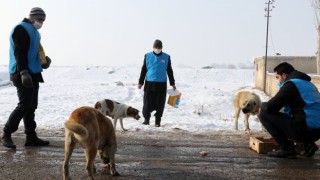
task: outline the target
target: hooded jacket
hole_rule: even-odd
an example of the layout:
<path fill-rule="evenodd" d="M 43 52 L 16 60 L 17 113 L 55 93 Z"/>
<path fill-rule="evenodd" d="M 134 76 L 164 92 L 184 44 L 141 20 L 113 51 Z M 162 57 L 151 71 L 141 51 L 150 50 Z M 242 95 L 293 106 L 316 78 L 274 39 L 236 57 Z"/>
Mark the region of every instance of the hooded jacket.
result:
<path fill-rule="evenodd" d="M 318 90 L 315 85 L 311 83 L 311 78 L 306 74 L 296 70 L 295 70 L 289 74 L 284 82 L 280 86 L 278 93 L 266 103 L 266 110 L 271 113 L 275 113 L 279 112 L 284 107 L 285 112 L 291 116 L 295 122 L 302 126 L 306 128 L 313 129 L 320 129 L 320 95 Z"/>

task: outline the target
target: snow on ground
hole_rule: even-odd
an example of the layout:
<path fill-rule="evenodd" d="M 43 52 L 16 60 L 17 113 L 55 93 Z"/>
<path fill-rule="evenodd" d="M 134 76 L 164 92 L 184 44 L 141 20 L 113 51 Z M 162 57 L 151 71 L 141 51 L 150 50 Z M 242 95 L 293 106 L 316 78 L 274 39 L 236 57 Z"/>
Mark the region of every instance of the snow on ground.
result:
<path fill-rule="evenodd" d="M 177 88 L 182 94 L 180 105 L 176 108 L 166 105 L 162 119 L 160 128 L 154 127 L 154 117 L 150 121 L 150 126 L 142 125 L 143 119 L 141 111 L 143 104 L 143 90 L 137 89 L 137 84 L 141 69 L 137 66 L 119 67 L 92 66 L 84 67 L 64 66 L 66 67 L 53 66 L 43 72 L 45 83 L 40 83 L 39 102 L 36 112 L 36 121 L 39 128 L 45 128 L 53 130 L 59 130 L 64 128 L 64 123 L 74 109 L 81 106 L 94 106 L 95 102 L 102 99 L 112 99 L 116 101 L 130 105 L 140 110 L 140 116 L 142 117 L 139 121 L 129 118 L 124 120 L 124 127 L 132 131 L 139 127 L 143 131 L 172 131 L 177 128 L 192 132 L 196 132 L 216 130 L 234 130 L 234 118 L 233 99 L 236 93 L 240 90 L 245 90 L 252 91 L 258 94 L 262 101 L 266 101 L 270 98 L 261 91 L 254 89 L 254 69 L 209 69 L 173 67 Z M 9 80 L 8 71 L 8 66 L 0 66 L 0 127 L 3 127 L 13 109 L 16 107 L 18 100 L 16 93 L 16 89 Z M 257 131 L 261 129 L 261 125 L 256 116 L 251 116 L 249 120 L 250 128 Z M 242 112 L 239 121 L 239 129 L 244 131 L 243 117 Z M 117 130 L 122 131 L 118 122 Z M 22 120 L 19 126 L 23 126 Z M 168 90 L 172 87 L 168 85 Z"/>

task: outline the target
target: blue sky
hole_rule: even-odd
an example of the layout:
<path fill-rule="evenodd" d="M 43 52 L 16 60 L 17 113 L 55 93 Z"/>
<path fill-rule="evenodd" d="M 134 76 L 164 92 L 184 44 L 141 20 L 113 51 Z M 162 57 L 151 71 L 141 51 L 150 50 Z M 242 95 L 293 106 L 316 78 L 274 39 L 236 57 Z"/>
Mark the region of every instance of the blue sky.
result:
<path fill-rule="evenodd" d="M 107 66 L 142 65 L 144 54 L 152 50 L 152 45 L 155 39 L 161 39 L 164 46 L 163 51 L 171 55 L 173 66 L 184 65 L 195 67 L 200 67 L 218 63 L 238 64 L 252 61 L 254 57 L 265 56 L 266 31 L 265 4 L 266 0 L 163 0 L 159 1 L 153 0 L 43 0 L 0 0 L 0 65 L 8 65 L 9 36 L 13 27 L 29 14 L 30 9 L 37 6 L 43 8 L 47 15 L 47 19 L 40 31 L 42 38 L 42 43 L 48 56 L 53 60 L 53 65 L 103 65 Z M 316 24 L 314 20 L 314 12 L 309 0 L 276 0 L 275 7 L 271 13 L 269 35 L 269 55 L 280 53 L 285 56 L 310 56 L 315 55 L 317 44 Z"/>

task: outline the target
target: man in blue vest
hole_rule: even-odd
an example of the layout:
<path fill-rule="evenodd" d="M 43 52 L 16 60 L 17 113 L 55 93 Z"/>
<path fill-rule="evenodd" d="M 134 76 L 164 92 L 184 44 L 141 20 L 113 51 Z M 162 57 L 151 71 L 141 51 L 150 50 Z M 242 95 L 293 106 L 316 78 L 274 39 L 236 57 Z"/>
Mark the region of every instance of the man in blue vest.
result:
<path fill-rule="evenodd" d="M 141 71 L 138 86 L 140 90 L 144 83 L 143 111 L 142 112 L 145 119 L 143 124 L 148 125 L 151 117 L 151 112 L 155 110 L 156 111 L 155 116 L 155 126 L 160 128 L 161 119 L 164 110 L 166 98 L 167 84 L 167 76 L 168 74 L 170 86 L 171 85 L 175 91 L 176 89 L 175 82 L 172 68 L 170 56 L 162 51 L 163 46 L 161 40 L 155 40 L 153 47 L 153 52 L 148 52 L 150 53 L 145 54 L 144 61 Z"/>
<path fill-rule="evenodd" d="M 279 64 L 274 68 L 280 89 L 276 95 L 267 102 L 262 103 L 260 112 L 258 116 L 262 124 L 265 128 L 277 142 L 280 148 L 276 151 L 269 152 L 267 156 L 282 158 L 296 158 L 296 149 L 300 155 L 307 157 L 312 157 L 319 147 L 314 143 L 319 139 L 320 123 L 320 95 L 318 90 L 315 85 L 311 82 L 311 78 L 306 74 L 296 70 L 289 63 L 285 62 Z M 295 143 L 297 143 L 295 148 Z"/>
<path fill-rule="evenodd" d="M 38 99 L 39 83 L 44 82 L 41 74 L 42 70 L 48 68 L 51 62 L 50 58 L 46 56 L 46 63 L 41 64 L 39 55 L 40 39 L 40 35 L 38 31 L 42 26 L 46 18 L 45 12 L 40 7 L 32 8 L 28 18 L 26 18 L 13 29 L 10 36 L 10 58 L 9 67 L 10 79 L 16 88 L 19 101 L 17 106 L 10 115 L 3 129 L 2 144 L 6 147 L 15 149 L 16 145 L 12 142 L 11 134 L 17 130 L 21 119 L 23 119 L 26 137 L 25 146 L 44 146 L 49 145 L 49 141 L 46 141 L 39 139 L 35 131 L 36 127 L 35 116 L 35 110 L 37 109 Z"/>

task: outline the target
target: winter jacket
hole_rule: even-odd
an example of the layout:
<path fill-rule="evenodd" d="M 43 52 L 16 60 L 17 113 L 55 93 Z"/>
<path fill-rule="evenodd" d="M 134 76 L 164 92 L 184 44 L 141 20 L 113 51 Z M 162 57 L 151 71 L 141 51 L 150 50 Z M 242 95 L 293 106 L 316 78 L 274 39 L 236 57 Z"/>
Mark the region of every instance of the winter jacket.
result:
<path fill-rule="evenodd" d="M 271 113 L 275 113 L 280 111 L 285 106 L 285 112 L 289 114 L 293 119 L 297 123 L 300 125 L 305 126 L 310 129 L 320 129 L 320 95 L 318 89 L 311 82 L 311 78 L 306 74 L 296 70 L 288 74 L 285 82 L 282 83 L 279 90 L 277 94 L 267 102 L 266 107 L 267 111 Z"/>
<path fill-rule="evenodd" d="M 144 91 L 166 91 L 167 89 L 167 74 L 169 78 L 169 82 L 171 86 L 175 85 L 175 82 L 172 68 L 171 64 L 171 60 L 169 55 L 165 53 L 161 52 L 160 54 L 156 54 L 153 52 L 151 52 L 146 54 L 144 58 L 144 62 L 142 67 L 139 80 L 139 84 L 145 84 L 144 87 Z"/>
<path fill-rule="evenodd" d="M 39 48 L 40 38 L 39 32 L 35 29 L 32 29 L 33 27 L 30 21 L 25 18 L 22 22 L 15 27 L 12 32 L 10 38 L 10 61 L 9 65 L 10 79 L 12 81 L 20 81 L 21 79 L 20 75 L 20 71 L 27 69 L 32 77 L 33 81 L 38 82 L 44 82 L 41 73 L 42 69 L 41 66 L 38 52 Z"/>

